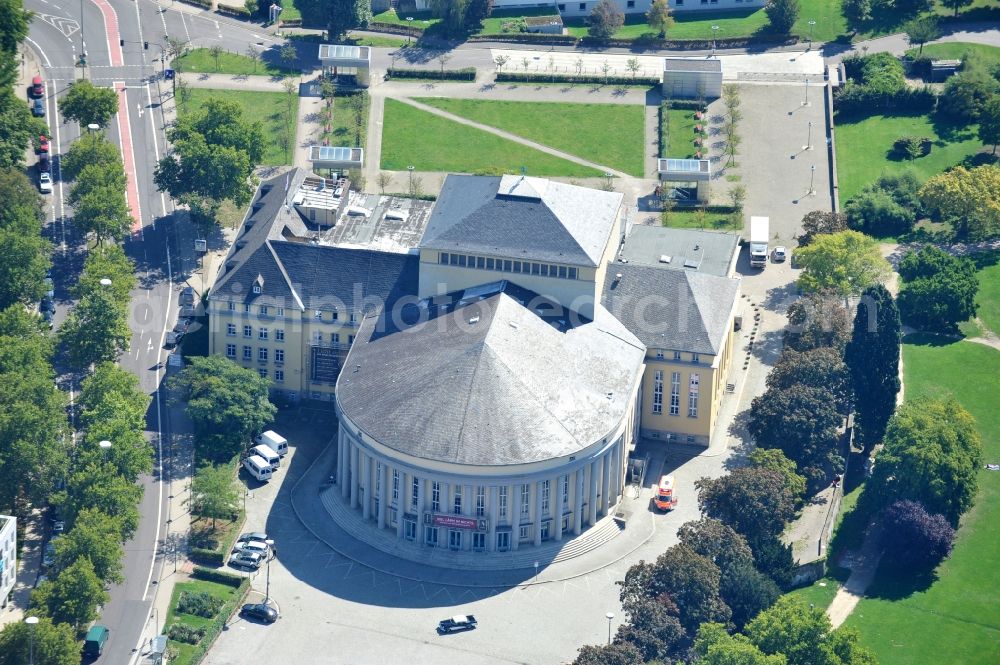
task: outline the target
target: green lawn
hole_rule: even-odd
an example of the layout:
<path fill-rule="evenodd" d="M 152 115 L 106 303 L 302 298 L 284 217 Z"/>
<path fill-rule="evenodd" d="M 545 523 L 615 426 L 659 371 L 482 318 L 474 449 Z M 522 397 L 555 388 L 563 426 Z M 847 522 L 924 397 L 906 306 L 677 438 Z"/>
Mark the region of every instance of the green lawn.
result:
<path fill-rule="evenodd" d="M 350 106 L 352 94 L 333 97 L 333 116 L 329 132 L 324 132 L 323 136 L 331 146 L 358 147 L 364 148 L 366 144 L 368 117 L 370 106 L 370 98 L 366 92 L 359 93 L 364 102 L 362 120 L 360 126 L 360 136 L 358 135 L 354 109 Z"/>
<path fill-rule="evenodd" d="M 173 60 L 172 67 L 179 72 L 202 73 L 217 73 L 233 75 L 260 75 L 275 76 L 296 75 L 300 73 L 296 70 L 288 70 L 259 60 L 255 63 L 246 55 L 223 51 L 220 55 L 217 68 L 215 60 L 207 48 L 196 48 Z"/>
<path fill-rule="evenodd" d="M 728 215 L 708 212 L 703 215 L 696 209 L 675 209 L 669 212 L 666 226 L 673 228 L 688 228 L 718 230 L 742 230 L 743 223 L 734 223 Z"/>
<path fill-rule="evenodd" d="M 679 158 L 693 158 L 695 150 L 693 139 L 695 138 L 694 127 L 697 123 L 694 118 L 695 111 L 684 109 L 669 109 L 667 115 L 667 154 L 660 157 Z"/>
<path fill-rule="evenodd" d="M 476 173 L 518 173 L 523 166 L 529 175 L 542 176 L 590 177 L 600 176 L 601 172 L 532 149 L 481 130 L 456 123 L 392 99 L 386 99 L 382 141 L 381 169 L 405 171 L 411 164 L 416 171 L 438 171 Z"/>
<path fill-rule="evenodd" d="M 262 165 L 282 165 L 292 163 L 292 158 L 295 147 L 295 131 L 299 100 L 297 94 L 291 97 L 291 125 L 288 133 L 290 137 L 286 151 L 284 141 L 286 135 L 284 119 L 288 108 L 288 95 L 282 92 L 266 92 L 235 90 L 220 90 L 201 88 L 188 88 L 185 100 L 178 96 L 179 113 L 183 114 L 186 110 L 200 107 L 204 101 L 214 96 L 239 103 L 243 109 L 245 117 L 262 122 L 266 142 Z"/>
<path fill-rule="evenodd" d="M 937 121 L 925 115 L 891 116 L 876 115 L 859 120 L 838 121 L 835 126 L 837 169 L 841 204 L 845 203 L 867 184 L 873 182 L 882 172 L 895 172 L 910 168 L 922 180 L 941 172 L 979 151 L 982 147 L 975 125 L 961 127 Z M 930 154 L 912 161 L 900 160 L 890 156 L 894 140 L 905 135 L 933 138 L 934 145 Z"/>
<path fill-rule="evenodd" d="M 607 167 L 640 177 L 644 175 L 644 107 L 637 105 L 516 102 L 442 98 L 418 98 L 421 103 L 494 127 Z"/>
<path fill-rule="evenodd" d="M 897 599 L 899 591 L 877 582 L 853 612 L 846 624 L 859 629 L 863 642 L 875 650 L 881 665 L 992 665 L 1000 661 L 1000 604 L 996 600 L 1000 585 L 1000 474 L 983 470 L 980 474 L 976 506 L 964 517 L 953 555 L 939 567 L 937 581 L 925 589 L 911 592 Z M 982 435 L 986 462 L 1000 461 L 1000 411 L 997 407 L 997 385 L 1000 374 L 1000 351 L 970 342 L 945 342 L 938 338 L 924 336 L 907 338 L 904 348 L 906 398 L 929 394 L 952 393 L 972 414 Z"/>
<path fill-rule="evenodd" d="M 959 42 L 946 42 L 942 43 L 925 45 L 923 49 L 923 55 L 936 59 L 960 59 L 968 53 L 970 53 L 990 68 L 1000 65 L 1000 47 L 982 44 Z M 910 49 L 905 54 L 910 57 L 918 56 L 919 49 Z"/>
<path fill-rule="evenodd" d="M 237 588 L 214 582 L 202 580 L 192 580 L 176 584 L 171 596 L 170 607 L 164 625 L 164 633 L 175 622 L 198 628 L 207 626 L 211 623 L 212 619 L 193 615 L 176 613 L 175 609 L 181 593 L 196 593 L 205 592 L 224 601 L 229 601 L 239 593 Z M 186 665 L 190 662 L 198 646 L 171 640 L 169 646 L 177 651 L 178 656 L 170 661 L 172 665 Z"/>
<path fill-rule="evenodd" d="M 379 22 L 409 26 L 421 29 L 425 29 L 440 22 L 440 19 L 434 18 L 430 11 L 422 11 L 410 12 L 401 17 L 397 15 L 395 9 L 391 9 L 373 16 L 373 22 Z M 407 21 L 406 18 L 413 18 L 413 21 Z"/>
<path fill-rule="evenodd" d="M 1000 263 L 979 270 L 980 290 L 977 299 L 979 305 L 978 316 L 990 331 L 1000 336 Z"/>
<path fill-rule="evenodd" d="M 848 571 L 842 569 L 834 572 L 842 573 L 839 580 L 833 575 L 829 575 L 813 583 L 812 585 L 793 590 L 787 594 L 801 599 L 806 602 L 819 608 L 825 608 L 829 606 L 841 584 L 846 578 Z"/>

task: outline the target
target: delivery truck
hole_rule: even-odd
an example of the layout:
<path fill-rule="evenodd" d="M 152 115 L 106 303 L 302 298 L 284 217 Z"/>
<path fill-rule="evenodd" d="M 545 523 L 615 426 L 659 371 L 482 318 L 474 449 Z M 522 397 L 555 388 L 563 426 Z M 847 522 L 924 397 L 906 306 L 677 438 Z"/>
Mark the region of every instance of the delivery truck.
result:
<path fill-rule="evenodd" d="M 765 268 L 768 262 L 769 218 L 761 216 L 751 216 L 750 221 L 750 265 L 754 268 Z"/>

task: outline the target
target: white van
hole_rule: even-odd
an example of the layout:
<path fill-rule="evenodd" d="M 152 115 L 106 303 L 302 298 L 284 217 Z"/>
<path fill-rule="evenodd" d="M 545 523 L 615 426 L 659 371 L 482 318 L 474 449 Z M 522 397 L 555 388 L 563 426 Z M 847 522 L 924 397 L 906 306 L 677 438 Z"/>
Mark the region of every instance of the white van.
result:
<path fill-rule="evenodd" d="M 270 464 L 264 459 L 256 455 L 251 455 L 243 460 L 243 466 L 257 481 L 265 482 L 269 481 L 272 476 L 272 469 Z"/>
<path fill-rule="evenodd" d="M 250 454 L 258 456 L 264 459 L 271 466 L 272 470 L 277 470 L 280 466 L 280 456 L 268 446 L 261 444 L 255 446 L 250 450 Z"/>
<path fill-rule="evenodd" d="M 285 456 L 288 451 L 288 443 L 286 439 L 274 431 L 269 430 L 262 433 L 254 439 L 254 444 L 262 444 L 270 448 L 281 456 Z"/>

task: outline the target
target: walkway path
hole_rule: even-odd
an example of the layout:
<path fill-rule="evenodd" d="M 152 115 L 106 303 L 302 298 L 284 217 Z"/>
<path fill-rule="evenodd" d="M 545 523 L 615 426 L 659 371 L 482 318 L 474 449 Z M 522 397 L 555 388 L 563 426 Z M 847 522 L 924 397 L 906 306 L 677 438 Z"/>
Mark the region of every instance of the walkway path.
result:
<path fill-rule="evenodd" d="M 851 613 L 860 600 L 864 597 L 865 592 L 873 580 L 882 554 L 880 542 L 882 535 L 881 528 L 870 528 L 860 551 L 852 555 L 848 561 L 846 556 L 841 560 L 842 565 L 850 568 L 852 572 L 843 586 L 839 588 L 834 598 L 826 611 L 834 629 L 839 627 Z"/>
<path fill-rule="evenodd" d="M 1000 47 L 1000 30 L 985 23 L 943 23 L 940 27 L 943 34 L 939 39 L 935 40 L 930 44 L 952 42 L 975 43 Z M 856 42 L 852 48 L 834 53 L 830 51 L 840 48 L 836 43 L 827 44 L 824 49 L 828 54 L 828 59 L 834 62 L 838 62 L 847 55 L 866 53 L 873 53 L 886 51 L 900 56 L 912 47 L 904 33 L 897 33 L 877 38 Z"/>

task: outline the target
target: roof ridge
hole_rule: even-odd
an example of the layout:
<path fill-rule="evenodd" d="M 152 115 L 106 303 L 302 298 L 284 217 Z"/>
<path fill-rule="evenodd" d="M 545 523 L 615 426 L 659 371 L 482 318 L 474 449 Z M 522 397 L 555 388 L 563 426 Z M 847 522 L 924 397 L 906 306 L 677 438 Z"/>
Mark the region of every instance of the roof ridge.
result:
<path fill-rule="evenodd" d="M 292 283 L 285 267 L 272 244 L 271 238 L 269 238 L 264 242 L 278 267 L 280 273 L 284 279 L 287 286 L 294 297 L 301 311 L 306 311 L 300 295 Z"/>

